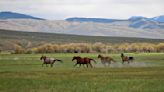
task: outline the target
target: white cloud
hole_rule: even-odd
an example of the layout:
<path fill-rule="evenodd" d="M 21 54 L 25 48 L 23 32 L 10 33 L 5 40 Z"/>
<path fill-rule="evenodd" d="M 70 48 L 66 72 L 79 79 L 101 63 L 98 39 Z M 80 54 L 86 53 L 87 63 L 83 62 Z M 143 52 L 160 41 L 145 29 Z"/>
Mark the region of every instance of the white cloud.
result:
<path fill-rule="evenodd" d="M 23 13 L 30 14 L 34 16 L 43 17 L 49 19 L 63 19 L 69 17 L 93 17 L 112 18 L 127 18 L 131 16 L 139 15 L 142 16 L 151 17 L 155 16 L 162 15 L 164 14 L 164 11 L 161 9 L 164 9 L 164 0 L 25 0 L 0 0 L 0 11 L 13 11 Z"/>

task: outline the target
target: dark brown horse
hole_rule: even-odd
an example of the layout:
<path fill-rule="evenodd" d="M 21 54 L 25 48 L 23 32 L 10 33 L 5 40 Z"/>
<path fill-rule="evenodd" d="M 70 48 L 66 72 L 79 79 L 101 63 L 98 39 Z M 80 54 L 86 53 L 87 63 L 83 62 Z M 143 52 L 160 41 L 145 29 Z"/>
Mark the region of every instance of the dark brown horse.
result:
<path fill-rule="evenodd" d="M 99 59 L 100 57 L 101 62 L 105 67 L 107 63 L 109 66 L 110 64 L 113 62 L 111 61 L 116 62 L 114 59 L 108 56 L 103 56 L 99 54 L 98 57 Z"/>
<path fill-rule="evenodd" d="M 85 64 L 88 68 L 88 63 L 92 69 L 92 67 L 93 67 L 91 63 L 91 61 L 94 61 L 95 63 L 97 62 L 93 59 L 86 57 L 82 58 L 79 56 L 74 56 L 72 60 L 72 61 L 76 60 L 77 61 L 75 65 L 74 64 L 74 68 L 77 64 L 79 64 L 80 68 L 82 63 L 84 67 Z"/>
<path fill-rule="evenodd" d="M 125 55 L 122 53 L 121 54 L 122 62 L 124 65 L 124 62 L 127 62 L 128 64 L 134 60 L 134 57 L 123 56 Z"/>
<path fill-rule="evenodd" d="M 40 59 L 41 60 L 43 61 L 42 66 L 42 68 L 45 63 L 47 67 L 47 64 L 50 64 L 51 67 L 53 67 L 53 64 L 57 61 L 64 62 L 61 60 L 53 58 L 49 58 L 45 56 L 41 56 Z"/>

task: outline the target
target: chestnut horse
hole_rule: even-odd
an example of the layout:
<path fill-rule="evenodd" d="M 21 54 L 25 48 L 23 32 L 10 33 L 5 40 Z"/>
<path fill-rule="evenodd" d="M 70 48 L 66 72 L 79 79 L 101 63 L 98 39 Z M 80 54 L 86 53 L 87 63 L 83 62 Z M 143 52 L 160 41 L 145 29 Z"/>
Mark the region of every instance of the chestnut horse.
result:
<path fill-rule="evenodd" d="M 54 65 L 55 61 L 59 61 L 62 62 L 62 60 L 57 59 L 53 58 L 49 58 L 45 56 L 41 56 L 40 59 L 41 60 L 43 61 L 42 68 L 45 63 L 47 67 L 47 64 L 50 64 L 51 67 L 53 67 L 53 63 Z"/>
<path fill-rule="evenodd" d="M 101 62 L 105 67 L 107 63 L 109 66 L 113 60 L 114 63 L 115 62 L 116 62 L 114 59 L 108 56 L 107 58 L 107 56 L 103 56 L 99 54 L 98 57 L 99 59 L 100 57 Z"/>
<path fill-rule="evenodd" d="M 125 55 L 122 53 L 121 52 L 122 63 L 127 62 L 128 64 L 134 60 L 134 57 L 123 56 Z"/>
<path fill-rule="evenodd" d="M 88 63 L 92 69 L 92 67 L 93 67 L 91 63 L 91 61 L 94 61 L 95 63 L 97 62 L 93 59 L 86 57 L 82 58 L 79 56 L 74 56 L 72 60 L 72 61 L 76 60 L 76 65 L 75 63 L 74 67 L 78 64 L 79 64 L 81 68 L 81 64 L 83 64 L 83 67 L 86 63 L 88 69 Z"/>

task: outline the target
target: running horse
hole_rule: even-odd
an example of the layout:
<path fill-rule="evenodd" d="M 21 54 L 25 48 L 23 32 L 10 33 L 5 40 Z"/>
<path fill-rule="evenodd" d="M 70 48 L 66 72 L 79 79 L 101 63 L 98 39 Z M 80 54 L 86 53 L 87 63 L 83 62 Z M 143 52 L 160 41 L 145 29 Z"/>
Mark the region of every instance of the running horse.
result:
<path fill-rule="evenodd" d="M 122 53 L 121 54 L 122 62 L 124 65 L 124 62 L 127 62 L 128 64 L 134 60 L 134 57 L 123 56 L 125 55 Z"/>
<path fill-rule="evenodd" d="M 76 64 L 75 63 L 74 67 L 78 65 L 77 64 L 79 64 L 80 68 L 82 63 L 84 65 L 82 66 L 87 65 L 87 69 L 89 64 L 91 68 L 93 67 L 91 63 L 91 61 L 94 61 L 95 63 L 97 62 L 93 59 L 86 57 L 82 58 L 79 56 L 74 56 L 72 60 L 72 61 L 76 60 Z"/>
<path fill-rule="evenodd" d="M 108 56 L 103 56 L 99 54 L 98 57 L 101 61 L 101 62 L 105 67 L 107 63 L 109 66 L 112 62 L 116 62 L 114 59 Z"/>
<path fill-rule="evenodd" d="M 43 61 L 42 66 L 43 67 L 45 63 L 47 67 L 47 64 L 50 64 L 51 67 L 53 67 L 53 65 L 56 61 L 63 62 L 63 61 L 58 59 L 46 57 L 47 56 L 41 56 L 40 59 L 41 60 Z"/>

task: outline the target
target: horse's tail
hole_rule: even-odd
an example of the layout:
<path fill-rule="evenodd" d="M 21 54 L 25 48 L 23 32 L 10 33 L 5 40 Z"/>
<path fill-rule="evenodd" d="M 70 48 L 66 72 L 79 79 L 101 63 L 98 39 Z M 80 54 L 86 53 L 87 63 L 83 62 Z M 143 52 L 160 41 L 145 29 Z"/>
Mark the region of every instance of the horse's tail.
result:
<path fill-rule="evenodd" d="M 97 62 L 93 59 L 89 59 L 95 62 L 96 64 Z"/>
<path fill-rule="evenodd" d="M 63 61 L 58 59 L 53 60 L 55 61 L 58 61 L 62 63 L 63 63 Z"/>
<path fill-rule="evenodd" d="M 134 57 L 129 57 L 129 60 L 134 60 Z"/>

